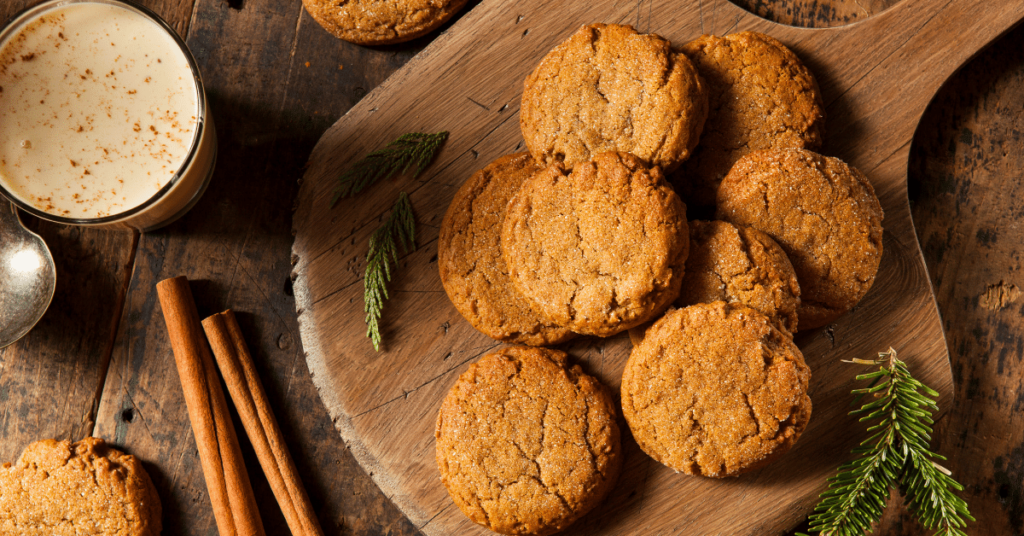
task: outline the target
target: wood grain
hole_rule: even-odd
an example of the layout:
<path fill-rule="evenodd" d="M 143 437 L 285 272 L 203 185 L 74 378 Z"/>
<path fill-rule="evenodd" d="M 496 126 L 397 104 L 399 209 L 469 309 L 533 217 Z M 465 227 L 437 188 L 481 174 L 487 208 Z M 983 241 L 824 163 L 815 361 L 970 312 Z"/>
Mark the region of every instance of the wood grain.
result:
<path fill-rule="evenodd" d="M 216 528 L 156 299 L 154 284 L 163 278 L 186 274 L 193 282 L 192 290 L 203 317 L 228 308 L 235 309 L 257 368 L 326 534 L 359 532 L 409 534 L 412 529 L 356 466 L 334 431 L 303 362 L 290 288 L 290 217 L 298 176 L 318 135 L 362 95 L 357 87 L 374 85 L 414 53 L 416 48 L 369 52 L 338 41 L 315 24 L 295 1 L 245 0 L 237 10 L 222 0 L 198 0 L 187 42 L 200 65 L 218 132 L 220 150 L 215 175 L 201 202 L 177 224 L 141 236 L 123 319 L 119 327 L 95 430 L 146 461 L 165 506 L 164 534 L 214 535 Z M 239 437 L 268 535 L 289 531 L 247 439 Z"/>
<path fill-rule="evenodd" d="M 237 303 L 245 306 L 240 322 L 327 535 L 407 536 L 419 533 L 364 474 L 336 433 L 302 362 L 289 293 L 287 215 L 296 191 L 293 183 L 319 134 L 434 37 L 407 45 L 370 49 L 337 42 L 296 8 L 293 20 L 267 24 L 244 11 L 271 9 L 273 4 L 252 0 L 208 1 L 144 0 L 184 35 L 192 20 L 207 21 L 202 41 L 191 41 L 194 50 L 203 49 L 203 61 L 227 72 L 205 81 L 212 97 L 221 93 L 220 84 L 244 85 L 255 70 L 270 71 L 253 87 L 253 94 L 285 84 L 281 102 L 241 94 L 228 109 L 216 110 L 221 143 L 241 145 L 231 160 L 222 152 L 216 181 L 228 181 L 237 188 L 276 186 L 265 206 L 229 202 L 232 216 L 270 206 L 266 223 L 252 222 L 252 230 L 217 230 L 219 203 L 193 211 L 186 219 L 199 236 L 223 233 L 219 246 L 168 249 L 166 256 L 155 246 L 133 273 L 131 234 L 35 224 L 53 249 L 64 284 L 42 324 L 30 336 L 0 354 L 0 462 L 13 460 L 28 442 L 45 437 L 76 437 L 90 433 L 108 346 L 118 330 L 118 356 L 105 392 L 96 433 L 114 441 L 114 431 L 131 440 L 119 446 L 142 453 L 148 470 L 163 479 L 159 492 L 165 506 L 165 534 L 215 535 L 201 476 L 188 444 L 165 458 L 153 456 L 161 446 L 193 442 L 181 425 L 184 410 L 159 391 L 178 387 L 161 382 L 160 369 L 137 377 L 132 376 L 169 358 L 158 319 L 151 317 L 155 264 L 168 273 L 212 273 L 196 287 L 208 294 L 205 313 Z M 925 115 L 911 155 L 911 190 L 920 176 L 914 214 L 944 320 L 957 386 L 957 404 L 936 440 L 958 479 L 968 485 L 965 495 L 979 519 L 967 532 L 1001 535 L 1024 534 L 1024 426 L 1019 417 L 1019 383 L 1024 374 L 1016 341 L 1024 334 L 1019 299 L 994 312 L 982 306 L 984 296 L 1012 296 L 1012 286 L 1020 288 L 1019 237 L 1011 219 L 1019 212 L 1024 123 L 1019 104 L 1024 98 L 1024 30 L 1019 29 L 999 41 L 948 83 Z M 760 4 L 769 18 L 804 26 L 829 26 L 849 12 L 860 18 L 858 3 L 875 12 L 877 2 L 840 0 L 779 0 Z M 876 534 L 927 534 L 897 508 Z M 215 269 L 235 240 L 245 242 L 245 271 Z M 0 1 L 0 21 L 35 0 Z M 273 150 L 263 171 L 246 162 Z M 263 487 L 261 506 L 275 511 L 269 488 Z M 165 420 L 152 409 L 165 401 L 173 418 Z M 276 124 L 266 121 L 266 110 L 284 109 Z M 130 302 L 119 328 L 116 320 L 126 296 Z M 146 400 L 145 416 L 131 404 L 134 398 Z M 276 59 L 293 55 L 301 70 Z M 259 469 L 250 452 L 248 462 L 255 478 Z M 279 518 L 267 527 L 284 531 L 283 519 Z M 240 23 L 220 31 L 215 28 L 237 18 Z M 237 68 L 230 63 L 244 51 Z M 180 230 L 174 240 L 187 241 Z"/>
<path fill-rule="evenodd" d="M 734 0 L 737 5 L 755 14 L 778 23 L 804 27 L 822 28 L 840 26 L 867 19 L 894 5 L 900 0 Z"/>
<path fill-rule="evenodd" d="M 131 271 L 136 236 L 130 232 L 69 227 L 38 220 L 26 215 L 26 223 L 44 238 L 53 254 L 57 270 L 57 285 L 53 302 L 39 325 L 24 339 L 15 345 L 0 351 L 0 438 L 0 461 L 14 460 L 28 443 L 45 437 L 80 439 L 92 432 L 96 409 Z M 142 0 L 141 4 L 157 12 L 179 31 L 187 30 L 192 4 L 169 0 Z M 8 0 L 0 4 L 0 21 L 6 21 L 25 8 L 37 4 L 38 0 Z"/>
<path fill-rule="evenodd" d="M 546 51 L 584 21 L 643 22 L 642 12 L 604 4 L 568 4 L 558 19 L 540 17 L 533 3 L 484 2 L 334 125 L 314 150 L 296 212 L 297 304 L 307 358 L 326 405 L 357 458 L 414 523 L 429 534 L 484 533 L 455 510 L 437 479 L 432 460 L 432 429 L 437 404 L 464 365 L 495 345 L 459 318 L 441 290 L 434 263 L 436 227 L 453 192 L 472 171 L 518 146 L 518 84 Z M 738 483 L 679 478 L 628 447 L 623 480 L 601 511 L 585 518 L 571 533 L 651 533 L 691 525 L 696 533 L 753 533 L 784 530 L 806 515 L 826 477 L 855 442 L 846 413 L 850 377 L 836 366 L 839 358 L 864 357 L 891 345 L 904 352 L 917 374 L 944 393 L 940 404 L 949 405 L 952 386 L 939 320 L 906 201 L 906 163 L 913 131 L 936 89 L 963 62 L 1024 15 L 1024 6 L 1002 3 L 977 16 L 982 4 L 968 0 L 943 3 L 908 0 L 866 22 L 828 31 L 803 30 L 766 23 L 724 2 L 654 4 L 646 29 L 681 43 L 702 33 L 754 29 L 776 36 L 796 50 L 818 76 L 829 112 L 827 153 L 840 156 L 871 176 L 886 212 L 886 252 L 876 284 L 859 308 L 827 330 L 802 334 L 799 341 L 815 373 L 811 386 L 816 418 L 790 457 Z M 385 309 L 387 351 L 376 354 L 362 337 L 361 246 L 400 190 L 408 190 L 422 227 L 420 249 L 402 259 L 393 294 Z M 417 182 L 399 180 L 382 184 L 358 200 L 331 211 L 327 203 L 335 178 L 346 162 L 408 131 L 443 131 L 453 134 L 431 171 Z M 614 389 L 629 348 L 623 336 L 604 342 L 586 340 L 567 346 L 571 354 Z M 700 504 L 727 504 L 736 515 L 698 508 Z M 757 510 L 757 519 L 737 514 Z M 443 99 L 433 91 L 446 87 Z"/>
<path fill-rule="evenodd" d="M 944 321 L 956 385 L 956 402 L 937 436 L 940 452 L 950 458 L 945 464 L 966 488 L 963 494 L 978 522 L 969 533 L 1001 535 L 1024 534 L 1024 420 L 1020 411 L 1024 405 L 1024 325 L 1021 321 L 1024 311 L 1022 262 L 1024 231 L 1019 222 L 1024 214 L 1024 186 L 1020 179 L 1024 163 L 1024 61 L 1024 27 L 1019 27 L 962 69 L 939 93 L 919 126 L 910 158 L 910 190 L 913 213 Z M 929 533 L 912 520 L 896 496 L 878 534 L 921 535 Z"/>

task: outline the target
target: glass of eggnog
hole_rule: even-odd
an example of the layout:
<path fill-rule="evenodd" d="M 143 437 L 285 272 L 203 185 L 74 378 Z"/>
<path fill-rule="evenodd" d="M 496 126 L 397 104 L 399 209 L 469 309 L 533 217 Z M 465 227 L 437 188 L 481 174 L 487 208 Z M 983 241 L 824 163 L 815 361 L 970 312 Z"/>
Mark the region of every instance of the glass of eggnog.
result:
<path fill-rule="evenodd" d="M 25 211 L 43 219 L 73 225 L 126 227 L 145 231 L 167 225 L 188 211 L 200 199 L 212 176 L 217 150 L 215 133 L 197 64 L 179 36 L 155 14 L 142 7 L 116 0 L 51 0 L 21 12 L 0 33 L 0 193 Z"/>

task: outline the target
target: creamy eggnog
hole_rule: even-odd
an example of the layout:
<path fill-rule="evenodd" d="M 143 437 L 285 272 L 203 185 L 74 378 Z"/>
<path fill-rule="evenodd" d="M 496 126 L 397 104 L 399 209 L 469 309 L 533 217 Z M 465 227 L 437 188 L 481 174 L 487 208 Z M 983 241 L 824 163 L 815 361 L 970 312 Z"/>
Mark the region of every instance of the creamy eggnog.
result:
<path fill-rule="evenodd" d="M 168 29 L 135 8 L 120 3 L 94 0 L 70 3 L 51 2 L 23 15 L 6 29 L 0 43 L 0 189 L 22 205 L 69 223 L 119 223 L 143 229 L 164 224 L 185 211 L 201 194 L 211 171 L 216 150 L 212 126 L 208 121 L 202 88 L 187 53 Z"/>

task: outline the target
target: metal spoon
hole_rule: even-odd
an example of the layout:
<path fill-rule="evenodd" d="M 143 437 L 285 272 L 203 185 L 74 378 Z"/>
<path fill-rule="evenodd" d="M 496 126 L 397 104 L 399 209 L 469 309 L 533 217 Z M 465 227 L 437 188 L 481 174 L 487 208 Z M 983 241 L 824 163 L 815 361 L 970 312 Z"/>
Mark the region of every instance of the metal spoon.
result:
<path fill-rule="evenodd" d="M 32 329 L 46 311 L 53 297 L 56 279 L 55 265 L 49 249 L 41 237 L 25 228 L 18 215 L 17 208 L 0 196 L 0 348 L 4 348 L 18 340 Z"/>

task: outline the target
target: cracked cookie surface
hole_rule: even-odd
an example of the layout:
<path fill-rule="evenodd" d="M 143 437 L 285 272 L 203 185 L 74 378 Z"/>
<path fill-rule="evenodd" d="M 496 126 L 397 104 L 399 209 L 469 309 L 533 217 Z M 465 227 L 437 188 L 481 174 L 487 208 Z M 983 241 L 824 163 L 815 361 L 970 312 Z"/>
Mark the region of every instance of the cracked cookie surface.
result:
<path fill-rule="evenodd" d="M 702 81 L 690 61 L 682 54 L 671 50 L 668 41 L 654 34 L 639 34 L 631 26 L 594 24 L 582 28 L 547 54 L 525 81 L 520 114 L 520 124 L 527 147 L 535 159 L 548 164 L 561 160 L 568 169 L 602 152 L 615 151 L 631 153 L 649 164 L 671 169 L 688 158 L 699 138 L 707 115 L 707 99 Z"/>
<path fill-rule="evenodd" d="M 303 5 L 312 18 L 328 31 L 343 40 L 362 45 L 380 45 L 404 42 L 423 35 L 440 26 L 465 5 L 466 0 L 342 0 L 303 0 Z"/>
<path fill-rule="evenodd" d="M 690 247 L 680 294 L 674 304 L 679 307 L 721 301 L 746 305 L 764 314 L 792 333 L 797 332 L 798 322 L 797 308 L 800 302 L 800 289 L 794 269 L 782 248 L 769 236 L 753 228 L 735 225 L 722 221 L 689 221 Z"/>
<path fill-rule="evenodd" d="M 824 129 L 825 111 L 817 84 L 813 76 L 794 53 L 774 38 L 760 33 L 747 31 L 722 37 L 705 35 L 684 45 L 681 50 L 696 66 L 708 89 L 709 114 L 700 143 L 691 157 L 670 179 L 685 198 L 701 205 L 713 205 L 718 186 L 733 164 L 743 155 L 756 150 L 791 148 L 817 149 L 821 146 Z"/>
<path fill-rule="evenodd" d="M 68 441 L 44 440 L 33 443 L 25 449 L 17 462 L 0 465 L 0 534 L 52 536 L 75 536 L 83 534 L 99 534 L 111 536 L 158 536 L 161 531 L 161 507 L 156 490 L 138 459 L 107 446 L 102 439 L 89 437 L 73 444 Z"/>
<path fill-rule="evenodd" d="M 583 335 L 610 336 L 651 319 L 666 308 L 678 296 L 689 245 L 685 206 L 656 168 L 649 168 L 636 157 L 623 153 L 602 153 L 567 173 L 558 162 L 531 177 L 510 202 L 502 231 L 502 252 L 515 287 L 553 322 Z"/>
<path fill-rule="evenodd" d="M 798 311 L 800 329 L 809 329 L 823 326 L 833 321 L 856 305 L 872 286 L 881 260 L 883 248 L 882 208 L 871 184 L 862 173 L 838 159 L 799 149 L 785 149 L 751 153 L 738 161 L 720 186 L 717 218 L 758 229 L 775 239 L 787 254 L 797 275 L 801 290 L 801 301 Z"/>
<path fill-rule="evenodd" d="M 476 329 L 495 339 L 531 345 L 558 344 L 572 337 L 573 333 L 566 328 L 553 324 L 532 308 L 529 300 L 522 296 L 509 279 L 507 267 L 501 255 L 500 234 L 508 203 L 524 182 L 541 169 L 526 152 L 501 157 L 476 173 L 464 183 L 455 195 L 445 215 L 439 232 L 438 265 L 442 284 L 455 307 Z"/>
<path fill-rule="evenodd" d="M 519 346 L 502 348 L 471 365 L 458 379 L 442 403 L 436 426 L 436 456 L 441 478 L 454 502 L 471 520 L 501 534 L 544 536 L 562 530 L 599 503 L 616 482 L 621 466 L 620 435 L 613 398 L 597 380 L 583 373 L 579 366 L 567 367 L 566 354 L 555 350 Z"/>
<path fill-rule="evenodd" d="M 791 337 L 779 329 L 765 316 L 746 306 L 716 302 L 672 310 L 654 323 L 638 346 L 634 347 L 623 373 L 621 393 L 623 413 L 638 444 L 647 454 L 668 467 L 688 474 L 715 477 L 733 476 L 762 467 L 789 450 L 805 429 L 811 415 L 811 401 L 807 394 L 810 372 Z"/>

